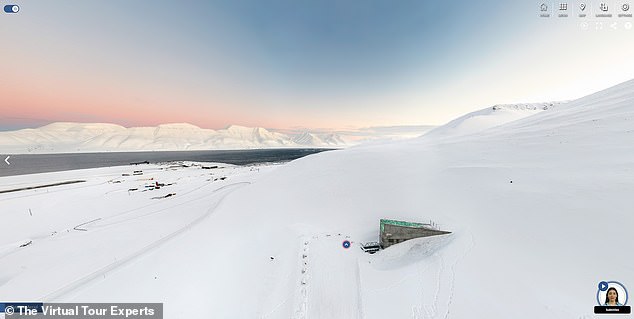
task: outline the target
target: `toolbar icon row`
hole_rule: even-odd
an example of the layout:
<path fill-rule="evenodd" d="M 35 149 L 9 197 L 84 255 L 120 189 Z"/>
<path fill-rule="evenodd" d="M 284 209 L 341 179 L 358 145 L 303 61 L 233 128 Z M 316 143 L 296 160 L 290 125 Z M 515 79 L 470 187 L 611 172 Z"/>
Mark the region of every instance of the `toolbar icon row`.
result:
<path fill-rule="evenodd" d="M 596 2 L 581 0 L 573 2 L 561 1 L 553 3 L 551 2 L 543 2 L 539 3 L 539 16 L 544 17 L 549 17 L 553 16 L 560 17 L 568 17 L 572 15 L 583 18 L 588 17 L 611 17 L 615 16 L 622 17 L 632 17 L 632 13 L 630 9 L 630 0 L 621 0 L 618 2 L 612 2 L 606 1 Z"/>

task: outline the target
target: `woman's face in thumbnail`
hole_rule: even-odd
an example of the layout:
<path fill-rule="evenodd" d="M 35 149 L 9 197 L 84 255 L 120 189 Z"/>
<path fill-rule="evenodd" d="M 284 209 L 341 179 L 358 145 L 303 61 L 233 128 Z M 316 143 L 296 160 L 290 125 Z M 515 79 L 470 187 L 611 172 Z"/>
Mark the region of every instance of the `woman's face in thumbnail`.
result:
<path fill-rule="evenodd" d="M 610 290 L 610 292 L 609 290 L 607 294 L 609 302 L 613 302 L 615 301 L 617 296 L 617 292 L 614 290 Z"/>

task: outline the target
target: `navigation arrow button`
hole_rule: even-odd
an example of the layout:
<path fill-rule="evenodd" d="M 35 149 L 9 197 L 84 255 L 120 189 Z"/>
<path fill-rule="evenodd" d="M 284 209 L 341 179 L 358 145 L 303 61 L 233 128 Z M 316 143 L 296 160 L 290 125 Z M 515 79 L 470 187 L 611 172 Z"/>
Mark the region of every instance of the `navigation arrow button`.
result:
<path fill-rule="evenodd" d="M 599 284 L 599 290 L 602 291 L 606 291 L 608 288 L 608 283 L 604 281 L 601 281 Z"/>
<path fill-rule="evenodd" d="M 10 165 L 9 161 L 8 161 L 10 157 L 11 156 L 7 156 L 4 161 L 5 161 L 7 165 Z"/>

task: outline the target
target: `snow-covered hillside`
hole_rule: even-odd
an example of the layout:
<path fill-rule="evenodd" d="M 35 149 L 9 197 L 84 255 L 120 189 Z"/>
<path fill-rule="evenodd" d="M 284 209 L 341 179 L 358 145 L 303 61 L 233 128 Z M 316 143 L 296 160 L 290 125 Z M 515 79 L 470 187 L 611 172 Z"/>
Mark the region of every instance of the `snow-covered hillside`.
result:
<path fill-rule="evenodd" d="M 165 124 L 154 127 L 138 127 L 126 128 L 118 125 L 98 123 L 54 123 L 35 129 L 26 129 L 9 132 L 0 132 L 0 142 L 2 154 L 35 153 L 88 152 L 119 151 L 151 151 L 162 150 L 166 151 L 187 150 L 232 149 L 267 148 L 308 147 L 344 147 L 349 144 L 335 133 L 307 133 L 298 136 L 269 131 L 263 128 L 252 128 L 234 125 L 222 130 L 203 129 L 193 125 L 184 123 Z"/>
<path fill-rule="evenodd" d="M 453 120 L 446 124 L 429 131 L 425 135 L 437 137 L 449 137 L 465 135 L 476 133 L 487 129 L 527 117 L 541 112 L 546 111 L 565 103 L 566 102 L 552 102 L 548 103 L 534 103 L 512 104 L 500 104 L 477 111 L 469 113 Z"/>
<path fill-rule="evenodd" d="M 627 252 L 634 239 L 632 210 L 634 185 L 634 80 L 514 121 L 497 124 L 475 134 L 456 135 L 448 139 L 430 134 L 414 140 L 318 153 L 277 167 L 223 168 L 216 172 L 193 166 L 185 168 L 139 166 L 147 176 L 120 176 L 127 167 L 0 178 L 0 185 L 15 187 L 60 180 L 85 179 L 86 183 L 51 188 L 49 192 L 34 190 L 0 194 L 3 219 L 13 226 L 0 231 L 0 299 L 99 302 L 165 302 L 165 318 L 592 318 L 599 281 L 615 280 L 634 288 L 634 257 Z M 418 222 L 433 221 L 452 235 L 408 241 L 368 256 L 359 249 L 359 243 L 377 240 L 380 217 Z M 136 193 L 150 179 L 177 183 L 165 189 Z M 345 239 L 353 242 L 349 250 L 341 246 Z M 176 196 L 160 198 L 173 191 Z"/>

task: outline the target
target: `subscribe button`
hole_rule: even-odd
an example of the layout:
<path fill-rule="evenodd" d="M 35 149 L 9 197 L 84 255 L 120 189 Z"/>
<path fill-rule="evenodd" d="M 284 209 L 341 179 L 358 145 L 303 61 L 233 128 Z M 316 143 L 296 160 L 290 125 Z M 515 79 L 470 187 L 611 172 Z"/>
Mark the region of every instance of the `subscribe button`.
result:
<path fill-rule="evenodd" d="M 4 8 L 3 7 L 5 13 L 15 13 L 19 12 L 20 9 L 18 5 L 5 5 Z"/>

